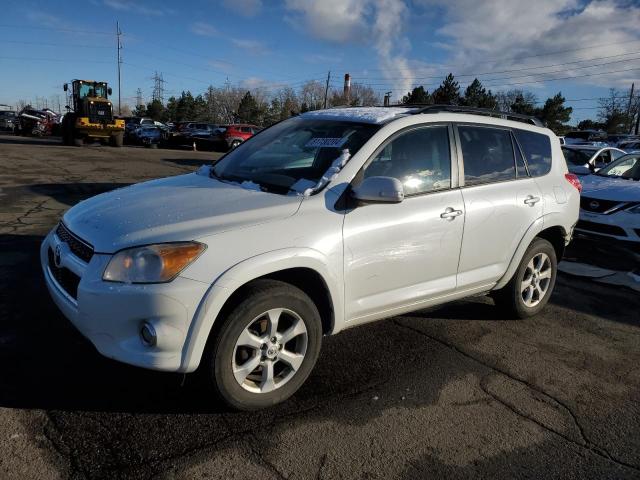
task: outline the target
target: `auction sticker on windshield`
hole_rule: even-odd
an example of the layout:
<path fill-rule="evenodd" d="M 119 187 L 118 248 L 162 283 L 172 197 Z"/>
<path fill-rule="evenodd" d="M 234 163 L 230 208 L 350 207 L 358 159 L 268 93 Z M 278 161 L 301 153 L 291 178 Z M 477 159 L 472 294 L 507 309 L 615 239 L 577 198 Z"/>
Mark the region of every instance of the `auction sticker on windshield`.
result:
<path fill-rule="evenodd" d="M 309 148 L 319 148 L 323 147 L 334 148 L 339 148 L 343 146 L 346 142 L 348 138 L 326 138 L 314 137 L 309 140 L 305 146 Z"/>

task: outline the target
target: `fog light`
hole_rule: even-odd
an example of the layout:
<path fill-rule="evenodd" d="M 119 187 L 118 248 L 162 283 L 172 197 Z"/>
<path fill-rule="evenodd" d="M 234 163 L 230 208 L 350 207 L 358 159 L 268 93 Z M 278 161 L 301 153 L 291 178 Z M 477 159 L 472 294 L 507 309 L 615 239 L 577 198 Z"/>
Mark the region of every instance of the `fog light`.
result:
<path fill-rule="evenodd" d="M 151 323 L 146 322 L 141 326 L 140 334 L 143 344 L 147 346 L 155 346 L 157 342 L 157 335 L 155 329 Z"/>

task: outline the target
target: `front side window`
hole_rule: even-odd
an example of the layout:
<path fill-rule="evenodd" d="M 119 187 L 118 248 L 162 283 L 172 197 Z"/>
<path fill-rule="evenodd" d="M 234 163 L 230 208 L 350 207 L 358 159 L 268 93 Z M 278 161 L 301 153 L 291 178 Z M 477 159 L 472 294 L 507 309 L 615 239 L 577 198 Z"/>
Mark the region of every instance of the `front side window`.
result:
<path fill-rule="evenodd" d="M 552 159 L 551 150 L 550 138 L 546 135 L 519 129 L 515 129 L 514 134 L 525 155 L 531 176 L 536 177 L 545 175 L 550 172 Z"/>
<path fill-rule="evenodd" d="M 470 186 L 515 179 L 516 175 L 514 154 L 510 131 L 506 130 L 483 127 L 467 126 L 459 126 L 458 129 L 463 156 L 465 185 Z"/>
<path fill-rule="evenodd" d="M 308 119 L 301 116 L 291 118 L 266 129 L 226 155 L 215 164 L 212 175 L 220 179 L 241 183 L 246 181 L 258 184 L 263 190 L 285 194 L 290 190 L 299 191 L 316 184 L 346 149 L 352 157 L 379 129 L 379 125 L 346 121 L 318 119 Z"/>
<path fill-rule="evenodd" d="M 448 126 L 435 126 L 415 129 L 401 134 L 386 145 L 376 156 L 366 168 L 364 172 L 364 178 L 375 176 L 385 176 L 397 178 L 402 182 L 405 194 L 410 195 L 450 188 L 451 184 L 451 162 Z"/>

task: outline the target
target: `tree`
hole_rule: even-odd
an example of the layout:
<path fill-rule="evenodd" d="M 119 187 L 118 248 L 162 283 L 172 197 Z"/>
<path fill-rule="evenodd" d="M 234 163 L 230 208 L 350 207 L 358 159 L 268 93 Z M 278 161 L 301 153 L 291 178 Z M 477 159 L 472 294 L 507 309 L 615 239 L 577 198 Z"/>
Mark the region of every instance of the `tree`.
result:
<path fill-rule="evenodd" d="M 403 96 L 402 101 L 403 104 L 431 104 L 433 103 L 431 95 L 430 96 L 428 92 L 423 86 L 419 86 L 412 89 L 412 91 L 407 93 L 407 95 Z"/>
<path fill-rule="evenodd" d="M 480 81 L 477 78 L 466 88 L 464 96 L 462 99 L 462 104 L 467 106 L 483 108 L 496 109 L 497 107 L 497 98 L 492 94 L 491 90 L 487 91 L 482 85 Z"/>
<path fill-rule="evenodd" d="M 572 107 L 565 107 L 564 105 L 565 99 L 560 92 L 553 97 L 547 99 L 543 107 L 536 112 L 538 117 L 553 131 L 558 134 L 563 133 L 566 127 L 563 125 L 569 121 L 573 110 Z"/>
<path fill-rule="evenodd" d="M 497 92 L 495 95 L 497 102 L 498 106 L 498 110 L 507 112 L 511 111 L 511 107 L 516 101 L 517 97 L 522 97 L 522 101 L 527 104 L 535 105 L 537 103 L 537 99 L 536 95 L 530 92 L 519 89 L 512 89 L 512 90 Z"/>
<path fill-rule="evenodd" d="M 165 114 L 165 110 L 163 104 L 157 98 L 148 103 L 146 108 L 146 112 L 145 116 L 149 117 L 156 121 L 165 120 L 166 115 Z"/>
<path fill-rule="evenodd" d="M 461 100 L 460 95 L 460 88 L 458 82 L 455 80 L 453 75 L 449 73 L 442 83 L 432 94 L 433 102 L 434 104 L 455 105 L 459 105 Z"/>
<path fill-rule="evenodd" d="M 537 111 L 535 104 L 531 99 L 527 99 L 522 95 L 518 95 L 510 106 L 510 111 L 514 113 L 535 116 Z"/>
<path fill-rule="evenodd" d="M 148 116 L 147 115 L 147 110 L 145 105 L 137 105 L 133 112 L 133 116 L 140 117 Z"/>
<path fill-rule="evenodd" d="M 300 91 L 299 98 L 301 103 L 307 107 L 305 111 L 322 109 L 324 102 L 325 86 L 320 82 L 312 80 L 304 83 Z"/>
<path fill-rule="evenodd" d="M 350 94 L 350 106 L 374 106 L 380 104 L 380 98 L 372 87 L 356 82 L 352 84 Z"/>
<path fill-rule="evenodd" d="M 579 130 L 597 130 L 604 129 L 604 126 L 600 123 L 594 121 L 590 119 L 585 119 L 578 123 L 577 128 Z"/>
<path fill-rule="evenodd" d="M 624 95 L 619 90 L 611 88 L 609 92 L 609 96 L 605 98 L 600 99 L 599 106 L 598 117 L 607 133 L 624 133 L 629 132 L 633 121 L 634 113 L 634 107 L 633 103 L 628 116 L 626 111 L 629 107 L 629 100 L 630 94 Z"/>
<path fill-rule="evenodd" d="M 237 113 L 238 121 L 246 123 L 261 123 L 259 117 L 260 113 L 258 104 L 253 96 L 252 96 L 250 91 L 247 91 L 240 102 L 238 108 Z"/>

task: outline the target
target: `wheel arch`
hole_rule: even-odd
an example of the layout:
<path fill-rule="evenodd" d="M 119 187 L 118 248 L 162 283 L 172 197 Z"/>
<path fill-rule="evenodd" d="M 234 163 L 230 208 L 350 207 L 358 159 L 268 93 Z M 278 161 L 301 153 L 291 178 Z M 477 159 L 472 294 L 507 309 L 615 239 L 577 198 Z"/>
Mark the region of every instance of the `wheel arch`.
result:
<path fill-rule="evenodd" d="M 492 290 L 498 290 L 505 286 L 510 280 L 516 271 L 525 252 L 533 240 L 537 237 L 543 238 L 549 241 L 553 246 L 559 261 L 564 252 L 567 234 L 566 228 L 558 224 L 546 226 L 543 217 L 539 217 L 529 228 L 521 240 L 515 252 L 503 277 L 498 281 Z"/>
<path fill-rule="evenodd" d="M 228 270 L 215 280 L 202 300 L 192 321 L 183 350 L 180 372 L 192 372 L 198 367 L 208 341 L 216 333 L 216 326 L 221 324 L 217 320 L 230 311 L 243 299 L 243 294 L 250 285 L 257 280 L 266 279 L 278 280 L 295 286 L 307 294 L 319 310 L 324 334 L 331 334 L 339 330 L 343 322 L 343 307 L 342 292 L 338 286 L 339 282 L 327 267 L 324 256 L 315 250 L 303 249 L 288 249 L 258 256 L 244 261 Z"/>

